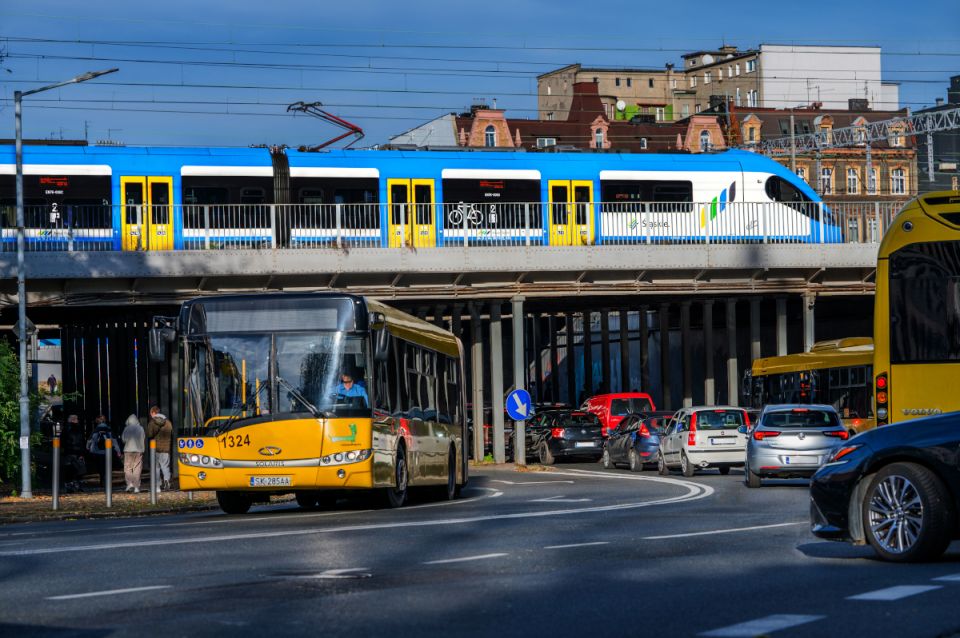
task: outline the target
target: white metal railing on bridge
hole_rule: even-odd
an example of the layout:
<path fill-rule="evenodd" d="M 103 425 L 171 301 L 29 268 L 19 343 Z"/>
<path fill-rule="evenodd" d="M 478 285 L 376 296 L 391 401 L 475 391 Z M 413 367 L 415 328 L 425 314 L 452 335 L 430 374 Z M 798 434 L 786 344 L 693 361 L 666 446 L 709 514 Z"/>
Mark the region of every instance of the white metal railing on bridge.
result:
<path fill-rule="evenodd" d="M 783 243 L 878 243 L 902 205 L 901 201 L 807 203 L 617 202 L 398 204 L 370 203 L 346 204 L 260 204 L 156 206 L 25 206 L 26 248 L 31 251 L 286 249 L 352 248 L 356 247 L 463 248 L 498 246 L 542 246 Z M 11 205 L 0 208 L 0 244 L 4 252 L 16 251 L 15 211 Z"/>

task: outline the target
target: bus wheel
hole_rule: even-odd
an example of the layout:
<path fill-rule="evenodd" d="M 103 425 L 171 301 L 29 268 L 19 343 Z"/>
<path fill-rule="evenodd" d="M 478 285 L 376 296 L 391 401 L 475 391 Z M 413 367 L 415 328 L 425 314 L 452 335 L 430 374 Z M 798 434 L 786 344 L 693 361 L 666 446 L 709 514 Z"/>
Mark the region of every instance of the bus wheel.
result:
<path fill-rule="evenodd" d="M 253 498 L 248 494 L 243 492 L 217 491 L 216 495 L 219 506 L 226 514 L 235 515 L 244 514 L 248 512 L 252 504 Z"/>
<path fill-rule="evenodd" d="M 457 472 L 456 453 L 453 447 L 451 447 L 448 454 L 448 459 L 447 482 L 439 491 L 440 499 L 446 501 L 454 500 L 458 496 L 457 483 Z"/>
<path fill-rule="evenodd" d="M 385 497 L 386 505 L 391 508 L 398 508 L 404 505 L 407 499 L 408 493 L 408 468 L 405 456 L 405 449 L 403 445 L 399 445 L 397 451 L 395 465 L 395 487 L 389 487 L 385 489 Z"/>

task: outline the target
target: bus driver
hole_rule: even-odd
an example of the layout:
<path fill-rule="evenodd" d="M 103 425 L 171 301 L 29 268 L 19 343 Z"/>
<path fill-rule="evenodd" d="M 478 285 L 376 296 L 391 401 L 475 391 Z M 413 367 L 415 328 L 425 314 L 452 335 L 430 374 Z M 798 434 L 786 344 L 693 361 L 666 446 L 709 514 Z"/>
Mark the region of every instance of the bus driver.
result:
<path fill-rule="evenodd" d="M 364 387 L 354 382 L 353 371 L 349 368 L 344 368 L 341 373 L 341 380 L 336 389 L 336 395 L 338 399 L 342 397 L 347 399 L 354 398 L 362 398 L 364 407 L 369 406 L 369 401 L 367 393 Z"/>

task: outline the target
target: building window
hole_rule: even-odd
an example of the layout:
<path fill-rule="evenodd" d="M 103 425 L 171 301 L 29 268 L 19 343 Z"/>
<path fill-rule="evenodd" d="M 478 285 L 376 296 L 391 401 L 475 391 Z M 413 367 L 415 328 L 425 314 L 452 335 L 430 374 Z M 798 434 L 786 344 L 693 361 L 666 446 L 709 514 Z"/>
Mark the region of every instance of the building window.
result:
<path fill-rule="evenodd" d="M 852 168 L 848 168 L 847 173 L 847 194 L 859 194 L 859 184 L 858 175 L 856 169 Z"/>
<path fill-rule="evenodd" d="M 648 88 L 654 88 L 654 80 L 653 78 L 649 78 L 648 81 Z M 674 82 L 674 86 L 675 88 L 675 84 Z"/>
<path fill-rule="evenodd" d="M 616 78 L 615 79 L 615 85 L 619 87 L 621 85 L 621 81 L 619 77 L 618 77 Z"/>
<path fill-rule="evenodd" d="M 806 181 L 806 172 L 804 167 L 798 167 L 797 170 L 797 174 L 799 178 L 805 181 Z"/>
<path fill-rule="evenodd" d="M 742 106 L 741 91 L 740 87 L 736 87 L 735 92 L 735 105 L 738 107 Z"/>
<path fill-rule="evenodd" d="M 891 171 L 891 195 L 902 195 L 906 193 L 906 189 L 905 170 L 902 168 L 896 168 Z"/>
<path fill-rule="evenodd" d="M 683 104 L 681 110 L 683 119 L 684 118 L 689 117 L 689 105 L 687 104 Z"/>
<path fill-rule="evenodd" d="M 546 88 L 547 88 L 547 94 L 548 96 L 552 95 L 552 88 L 549 84 Z"/>
<path fill-rule="evenodd" d="M 640 147 L 643 151 L 647 149 L 647 138 L 641 138 L 640 143 Z"/>
<path fill-rule="evenodd" d="M 832 130 L 830 126 L 825 125 L 820 127 L 821 139 L 828 143 L 828 144 L 832 142 Z"/>
<path fill-rule="evenodd" d="M 550 121 L 552 121 L 554 118 L 554 112 L 548 112 L 546 115 L 546 119 Z"/>
<path fill-rule="evenodd" d="M 873 195 L 877 195 L 878 174 L 876 168 L 870 168 L 868 175 L 867 193 Z"/>
<path fill-rule="evenodd" d="M 627 87 L 631 87 L 632 85 L 632 78 L 627 78 L 626 81 L 626 85 Z"/>
<path fill-rule="evenodd" d="M 599 82 L 599 78 L 595 76 L 593 78 L 593 83 L 597 84 Z"/>
<path fill-rule="evenodd" d="M 740 64 L 738 63 L 734 65 L 735 71 L 735 75 L 738 76 L 740 75 Z"/>
<path fill-rule="evenodd" d="M 656 121 L 663 121 L 665 118 L 665 111 L 664 107 L 657 107 L 656 110 Z"/>
<path fill-rule="evenodd" d="M 749 73 L 754 72 L 756 69 L 756 60 L 754 59 L 752 60 L 748 60 L 746 63 L 746 72 Z"/>
<path fill-rule="evenodd" d="M 747 96 L 748 107 L 758 107 L 758 91 L 754 90 L 749 90 Z"/>
<path fill-rule="evenodd" d="M 497 137 L 495 128 L 493 125 L 489 125 L 485 128 L 484 147 L 497 147 Z"/>
<path fill-rule="evenodd" d="M 671 79 L 671 87 L 672 89 L 676 89 L 678 84 L 677 81 L 677 77 L 676 79 L 675 77 Z M 650 86 L 652 89 L 652 86 L 653 80 L 650 80 Z"/>
<path fill-rule="evenodd" d="M 832 169 L 825 167 L 821 169 L 820 182 L 820 188 L 821 194 L 826 195 L 832 194 Z"/>
<path fill-rule="evenodd" d="M 756 128 L 754 127 L 748 127 L 747 132 L 748 130 L 748 141 L 752 143 L 756 142 Z"/>
<path fill-rule="evenodd" d="M 603 129 L 599 128 L 595 130 L 595 148 L 600 149 L 604 148 L 604 134 Z"/>
<path fill-rule="evenodd" d="M 691 75 L 689 80 L 690 84 L 690 87 L 696 87 L 697 85 L 697 76 L 695 75 Z"/>
<path fill-rule="evenodd" d="M 733 67 L 731 64 L 729 67 L 728 65 L 727 76 L 728 78 L 732 78 L 734 76 L 734 72 Z"/>
<path fill-rule="evenodd" d="M 696 104 L 698 105 L 695 105 L 695 112 L 700 114 L 701 108 L 700 104 Z"/>
<path fill-rule="evenodd" d="M 703 130 L 700 134 L 700 148 L 702 152 L 706 152 L 710 151 L 711 144 L 710 139 L 710 134 L 708 130 Z"/>
<path fill-rule="evenodd" d="M 537 138 L 537 148 L 545 148 L 556 145 L 556 138 Z"/>
<path fill-rule="evenodd" d="M 711 73 L 707 70 L 704 74 L 704 84 L 710 84 L 711 82 Z"/>

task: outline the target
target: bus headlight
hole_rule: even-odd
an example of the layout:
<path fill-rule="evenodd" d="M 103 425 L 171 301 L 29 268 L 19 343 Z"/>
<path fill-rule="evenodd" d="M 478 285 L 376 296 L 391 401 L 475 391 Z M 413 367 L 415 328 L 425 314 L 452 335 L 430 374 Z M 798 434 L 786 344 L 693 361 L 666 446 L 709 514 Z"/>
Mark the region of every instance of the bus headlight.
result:
<path fill-rule="evenodd" d="M 333 466 L 350 464 L 362 462 L 368 459 L 372 456 L 372 449 L 364 449 L 362 450 L 353 450 L 342 453 L 339 452 L 332 455 L 325 456 L 320 459 L 320 466 Z"/>
<path fill-rule="evenodd" d="M 182 464 L 193 467 L 206 467 L 223 468 L 223 461 L 218 458 L 205 455 L 180 453 L 179 456 L 179 460 Z"/>

